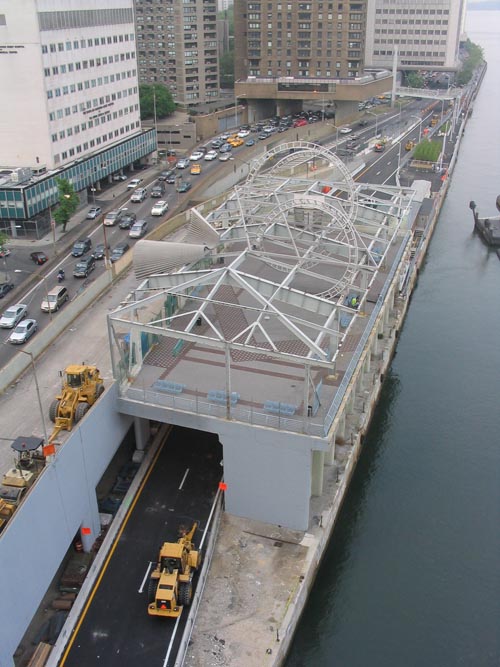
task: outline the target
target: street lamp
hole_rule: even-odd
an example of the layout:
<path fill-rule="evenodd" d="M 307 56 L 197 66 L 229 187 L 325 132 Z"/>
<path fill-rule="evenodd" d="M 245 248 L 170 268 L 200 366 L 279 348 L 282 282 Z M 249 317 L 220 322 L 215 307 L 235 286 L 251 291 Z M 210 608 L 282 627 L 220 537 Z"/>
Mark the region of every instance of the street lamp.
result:
<path fill-rule="evenodd" d="M 366 113 L 374 116 L 375 118 L 375 138 L 377 138 L 378 132 L 378 114 L 373 113 L 375 112 L 366 111 Z"/>
<path fill-rule="evenodd" d="M 48 440 L 43 409 L 41 399 L 38 381 L 35 363 L 33 354 L 28 351 L 21 349 L 18 351 L 29 356 L 31 361 L 31 365 L 33 370 L 33 374 L 34 378 L 36 391 L 40 413 L 45 444 L 48 444 Z"/>
<path fill-rule="evenodd" d="M 333 127 L 336 131 L 336 135 L 335 152 L 338 152 L 338 146 L 339 136 L 338 138 L 339 129 L 335 124 L 331 123 L 327 123 L 327 125 Z"/>
<path fill-rule="evenodd" d="M 48 296 L 49 292 L 48 291 L 48 287 L 46 277 L 45 275 L 41 275 L 41 278 L 44 284 L 46 298 L 49 309 L 49 317 L 51 321 L 52 319 L 52 312 L 50 308 L 50 305 Z M 28 271 L 20 269 L 14 269 L 14 273 L 26 273 L 26 274 L 30 275 L 32 274 Z"/>
<path fill-rule="evenodd" d="M 54 255 L 57 256 L 56 235 L 55 227 L 56 225 L 55 221 L 52 217 L 52 213 L 51 206 L 49 203 L 48 207 L 49 215 L 49 220 L 51 228 L 52 234 L 53 243 Z M 65 196 L 69 197 L 69 194 Z"/>

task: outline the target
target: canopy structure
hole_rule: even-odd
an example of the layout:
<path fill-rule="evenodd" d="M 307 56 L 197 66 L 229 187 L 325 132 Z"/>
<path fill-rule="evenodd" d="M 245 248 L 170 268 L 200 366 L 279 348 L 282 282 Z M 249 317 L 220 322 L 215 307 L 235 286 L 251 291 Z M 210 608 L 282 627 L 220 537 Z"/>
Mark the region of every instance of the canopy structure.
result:
<path fill-rule="evenodd" d="M 338 378 L 345 372 L 347 347 L 353 354 L 383 289 L 389 272 L 408 236 L 406 217 L 413 192 L 395 187 L 355 183 L 342 161 L 330 149 L 307 142 L 282 143 L 251 164 L 248 178 L 232 192 L 221 206 L 204 217 L 195 207 L 181 237 L 174 242 L 138 241 L 134 251 L 134 269 L 141 283 L 132 299 L 109 317 L 115 376 L 122 380 L 123 392 L 140 384 L 174 398 L 185 409 L 199 411 L 220 404 L 224 418 L 248 420 L 267 407 L 289 405 L 287 418 L 320 422 L 318 433 L 323 432 L 328 406 L 334 398 Z"/>

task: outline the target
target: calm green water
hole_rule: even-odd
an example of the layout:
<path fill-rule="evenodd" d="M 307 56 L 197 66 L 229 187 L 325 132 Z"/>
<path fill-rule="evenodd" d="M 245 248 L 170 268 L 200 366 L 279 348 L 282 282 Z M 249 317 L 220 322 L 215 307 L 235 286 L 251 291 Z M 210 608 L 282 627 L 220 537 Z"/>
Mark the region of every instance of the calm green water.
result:
<path fill-rule="evenodd" d="M 287 661 L 287 667 L 434 667 L 499 667 L 500 654 L 500 259 L 472 233 L 472 215 L 467 206 L 471 198 L 477 202 L 480 214 L 495 213 L 495 199 L 500 192 L 500 12 L 469 12 L 467 27 L 470 38 L 484 48 L 489 67 L 463 141 L 458 164 L 398 346 L 396 357 L 339 522 Z"/>

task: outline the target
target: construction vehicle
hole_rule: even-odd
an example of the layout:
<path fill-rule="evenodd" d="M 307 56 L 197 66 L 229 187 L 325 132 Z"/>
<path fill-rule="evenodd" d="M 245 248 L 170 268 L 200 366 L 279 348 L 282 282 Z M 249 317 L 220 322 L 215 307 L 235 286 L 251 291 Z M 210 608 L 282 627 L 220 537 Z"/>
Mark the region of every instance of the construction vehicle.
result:
<path fill-rule="evenodd" d="M 201 552 L 194 550 L 193 537 L 197 527 L 196 521 L 188 533 L 181 527 L 180 531 L 181 536 L 177 542 L 165 542 L 160 549 L 157 564 L 150 577 L 148 591 L 148 615 L 157 616 L 176 618 L 181 614 L 184 606 L 189 606 L 192 598 L 192 582 L 194 574 L 201 564 Z"/>
<path fill-rule="evenodd" d="M 438 124 L 439 118 L 438 114 L 433 114 L 430 123 L 431 126 L 434 127 Z"/>
<path fill-rule="evenodd" d="M 410 151 L 415 147 L 415 143 L 411 140 L 408 140 L 405 145 L 405 149 L 406 151 Z"/>
<path fill-rule="evenodd" d="M 94 404 L 104 391 L 103 381 L 96 367 L 87 365 L 70 365 L 65 369 L 63 386 L 61 391 L 52 402 L 49 408 L 49 418 L 56 425 L 49 439 L 52 443 L 54 439 L 61 430 L 71 430 L 74 424 L 81 420 L 90 408 Z"/>

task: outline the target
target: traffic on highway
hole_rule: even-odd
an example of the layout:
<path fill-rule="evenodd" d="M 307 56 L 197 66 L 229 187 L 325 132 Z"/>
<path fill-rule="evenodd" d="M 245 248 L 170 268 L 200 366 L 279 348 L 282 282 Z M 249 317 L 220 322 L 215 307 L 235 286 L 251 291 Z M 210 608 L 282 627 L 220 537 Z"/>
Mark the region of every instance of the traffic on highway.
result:
<path fill-rule="evenodd" d="M 381 114 L 364 109 L 365 116 L 350 126 L 337 127 L 313 114 L 302 113 L 298 118 L 278 117 L 251 125 L 244 125 L 234 134 L 224 133 L 192 151 L 189 156 L 177 160 L 152 178 L 137 176 L 129 180 L 124 174 L 113 180 L 114 197 L 121 201 L 127 193 L 129 199 L 114 209 L 106 210 L 95 202 L 87 211 L 86 218 L 94 223 L 93 228 L 76 240 L 69 252 L 60 255 L 47 272 L 43 269 L 51 250 L 50 245 L 43 251 L 30 252 L 27 248 L 18 248 L 3 257 L 5 280 L 1 285 L 10 307 L 25 306 L 23 319 L 13 326 L 0 324 L 0 365 L 4 365 L 16 352 L 16 347 L 24 343 L 50 323 L 67 301 L 75 299 L 97 276 L 112 269 L 112 264 L 131 251 L 135 243 L 176 211 L 184 202 L 193 184 L 220 167 L 223 163 L 249 151 L 257 142 L 264 146 L 264 140 L 284 132 L 283 141 L 302 123 L 324 122 L 332 127 L 332 134 L 323 142 L 347 160 L 361 153 L 369 171 L 362 177 L 393 185 L 408 145 L 415 145 L 430 122 L 436 104 L 423 100 L 411 100 L 400 104 L 397 112 L 380 106 Z M 38 269 L 40 280 L 25 293 L 16 289 L 15 281 L 21 283 Z M 58 299 L 57 288 L 62 282 L 66 289 L 63 300 Z M 42 301 L 52 301 L 54 306 L 41 310 Z M 20 292 L 15 301 L 11 298 L 12 290 Z M 19 329 L 18 334 L 13 336 L 15 329 Z"/>

